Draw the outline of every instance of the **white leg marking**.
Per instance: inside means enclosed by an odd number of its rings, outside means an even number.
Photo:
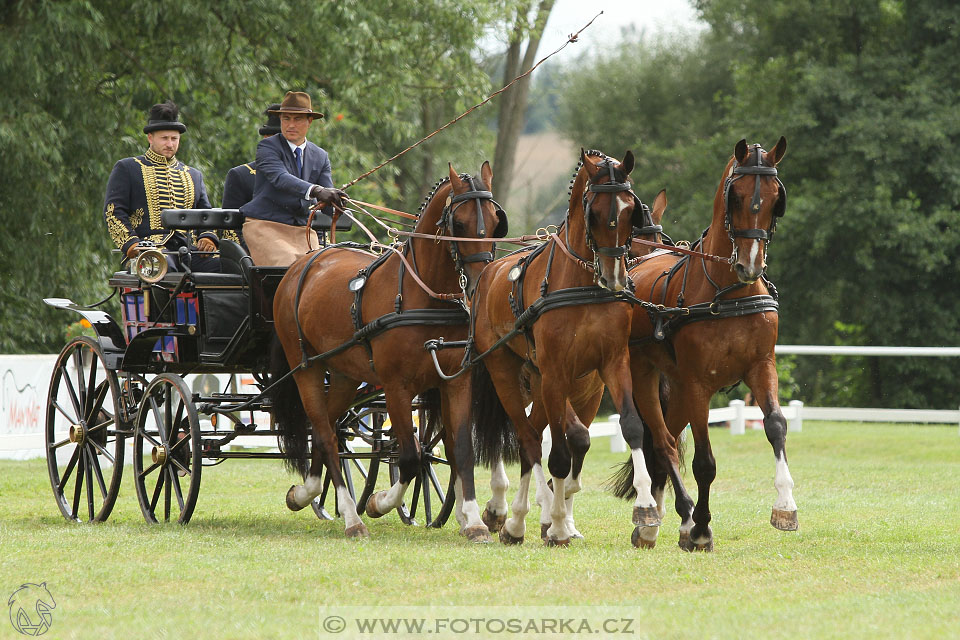
[[[553,477],[554,499],[550,512],[552,523],[547,532],[547,536],[554,540],[568,540],[571,535],[566,525],[566,500],[561,497],[565,495],[565,486],[566,478],[561,478]]]
[[[374,503],[377,509],[380,513],[385,514],[391,510],[400,506],[409,483],[402,483],[399,481],[385,491],[373,494]]]
[[[454,489],[455,491],[455,508],[454,512],[456,519],[460,526],[460,531],[462,534],[465,528],[466,518],[463,512],[463,494],[462,489],[461,480],[458,476],[455,481]]]
[[[506,472],[504,463],[501,459],[493,469],[491,473],[490,487],[492,495],[491,499],[487,502],[486,507],[490,512],[496,515],[503,515],[507,513],[507,507],[506,494],[509,487],[509,480]]]
[[[510,517],[506,520],[503,526],[508,533],[515,538],[522,538],[525,532],[525,517],[530,508],[529,497],[529,488],[531,477],[531,473],[529,472],[521,477],[516,495],[512,505]]]
[[[351,496],[346,486],[343,486],[336,489],[338,501],[339,509],[344,519],[345,525],[345,530],[362,523],[360,518],[357,513],[356,504],[354,500]]]
[[[535,499],[541,510],[539,523],[549,525],[552,523],[550,513],[553,501],[553,493],[547,484],[541,465],[534,465],[533,470],[537,483],[536,490]]]
[[[654,490],[653,493],[655,499],[658,507],[658,511],[662,520],[665,516],[664,487],[659,487]]]
[[[532,402],[526,406],[524,410],[525,411],[525,415],[529,418],[532,412],[533,404]]]
[[[782,452],[776,464],[775,486],[778,492],[778,497],[773,508],[784,511],[796,511],[797,507],[792,494],[794,484],[785,459],[785,454]]]
[[[637,492],[637,498],[635,502],[635,506],[640,507],[650,507],[657,506],[657,502],[653,497],[651,492],[652,486],[652,481],[646,467],[644,455],[642,449],[637,448],[631,451],[634,467],[634,487]]]
[[[322,479],[318,476],[308,475],[303,484],[295,487],[293,497],[295,502],[301,507],[307,506],[322,490]]]

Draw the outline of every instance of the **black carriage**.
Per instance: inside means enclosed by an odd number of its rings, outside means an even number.
[[[45,439],[50,480],[60,512],[71,521],[105,521],[109,516],[118,494],[130,441],[138,502],[147,522],[189,521],[198,500],[202,468],[233,458],[283,458],[276,449],[279,432],[273,423],[267,376],[272,335],[272,298],[287,268],[254,266],[243,247],[229,240],[220,241],[222,273],[166,272],[166,256],[158,248],[142,253],[127,271],[115,273],[108,281],[120,297],[121,323],[96,308],[81,307],[66,299],[45,299],[47,304],[79,313],[92,327],[97,337],[80,336],[70,340],[58,356],[50,384],[46,412]],[[337,423],[341,463],[347,485],[360,511],[374,490],[381,466],[395,480],[397,453],[381,390],[367,386],[358,389],[356,400]],[[427,420],[419,421],[423,463],[410,504],[397,510],[403,522],[442,526],[453,509],[453,477],[440,449],[440,434],[427,432]],[[163,225],[177,229],[239,229],[243,219],[237,210],[164,210]],[[192,390],[184,378],[191,374],[228,374],[231,384],[224,390]],[[324,488],[312,505],[317,516],[329,520],[327,497],[330,480],[324,476]],[[331,219],[319,214],[313,227],[328,231]],[[252,386],[240,387],[236,381],[240,374],[253,380]],[[269,417],[265,424],[256,424],[256,415]],[[336,508],[335,491],[329,502]]]

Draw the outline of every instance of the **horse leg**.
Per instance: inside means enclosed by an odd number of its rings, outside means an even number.
[[[661,522],[660,514],[657,502],[652,493],[652,480],[647,468],[643,447],[644,435],[644,424],[640,417],[633,399],[633,385],[629,362],[629,351],[624,351],[623,356],[609,363],[601,373],[614,402],[620,411],[620,421],[621,433],[631,450],[634,478],[633,485],[637,495],[633,511],[632,521],[635,526],[631,539],[634,546],[642,546],[640,534],[646,530],[647,539],[657,536],[647,528],[655,527],[659,529]]]
[[[590,437],[588,429],[580,419],[577,413],[568,401],[565,420],[567,445],[571,453],[571,468],[570,473],[566,480],[562,497],[565,501],[566,522],[571,538],[583,539],[583,535],[575,528],[573,513],[573,496],[582,489],[581,476],[585,456],[590,447]]]
[[[455,487],[458,504],[458,521],[461,526],[460,532],[473,542],[491,542],[490,532],[487,526],[481,518],[475,492],[474,473],[474,456],[470,420],[471,392],[470,381],[466,378],[461,378],[441,385],[443,422],[444,426],[443,437],[451,472],[456,474]]]
[[[709,400],[712,394],[708,389],[696,384],[685,385],[674,381],[676,387],[673,392],[674,402],[669,405],[667,411],[667,420],[671,433],[678,436],[689,421],[695,444],[695,450],[692,468],[698,487],[698,498],[690,518],[681,521],[679,546],[687,551],[697,550],[712,551],[714,547],[713,533],[709,525],[711,518],[709,503],[710,486],[716,476],[716,462],[712,452],[708,429]]]
[[[387,410],[391,421],[393,434],[396,439],[399,449],[398,461],[399,475],[398,481],[388,489],[379,491],[371,495],[365,506],[366,513],[369,517],[378,518],[399,507],[402,503],[405,492],[409,485],[417,476],[420,464],[420,450],[414,434],[411,408],[414,395],[404,387],[387,388],[385,384],[384,390]]]
[[[499,539],[504,544],[522,544],[524,540],[525,528],[525,516],[530,511],[529,494],[529,489],[531,477],[531,467],[526,463],[525,459],[521,459],[521,476],[516,495],[512,504],[510,517],[506,518],[502,526],[499,530]],[[542,478],[542,469],[539,474]]]
[[[566,420],[568,413],[573,413],[566,395],[562,389],[563,383],[549,383],[550,377],[541,387],[541,394],[543,405],[551,430],[552,444],[548,460],[548,467],[553,481],[553,499],[549,510],[551,523],[546,533],[546,545],[551,546],[569,546],[571,533],[567,527],[565,490],[566,480],[572,471],[572,455],[566,436]]]
[[[482,515],[482,519],[489,529],[491,533],[498,532],[505,522],[508,508],[506,498],[506,494],[509,487],[509,481],[502,458],[493,465],[490,482],[491,498],[486,504]]]
[[[659,372],[649,363],[638,357],[631,360],[631,367],[633,387],[633,397],[645,428],[643,436],[643,448],[647,458],[648,471],[651,475],[652,493],[657,502],[658,512],[662,519],[665,514],[664,492],[667,478],[671,479],[675,496],[675,508],[682,521],[691,521],[694,504],[682,481],[675,438],[670,434],[663,417],[662,408],[667,402],[667,393],[661,393],[661,380]],[[645,526],[637,530],[637,543],[640,547],[654,548],[660,527]]]
[[[297,511],[308,505],[322,490],[321,472],[324,463],[335,489],[338,503],[345,523],[345,536],[350,537],[369,537],[369,533],[357,513],[356,505],[344,482],[340,467],[337,437],[326,410],[326,395],[324,391],[324,370],[320,367],[313,367],[294,373],[303,403],[304,409],[313,427],[312,457],[310,469],[303,484],[291,486],[287,494],[286,503],[291,510]]]
[[[771,523],[775,528],[785,531],[793,531],[798,529],[797,507],[792,494],[794,483],[788,468],[785,447],[787,424],[779,406],[778,395],[778,380],[774,363],[770,360],[765,360],[760,366],[756,367],[748,374],[746,381],[764,414],[764,428],[766,436],[773,449],[776,462],[775,481],[778,497],[772,508]]]

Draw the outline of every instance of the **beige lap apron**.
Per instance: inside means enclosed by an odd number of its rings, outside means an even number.
[[[320,248],[316,232],[310,232],[310,245],[307,244],[305,227],[295,226],[259,219],[247,218],[243,225],[243,236],[254,264],[258,266],[288,266],[308,252]]]

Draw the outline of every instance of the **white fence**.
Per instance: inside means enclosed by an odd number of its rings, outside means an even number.
[[[21,459],[44,456],[44,426],[47,390],[56,355],[0,355],[0,458]],[[918,423],[946,423],[960,426],[960,410],[884,409],[809,407],[795,400],[782,408],[790,431],[802,431],[803,420]],[[792,345],[779,345],[776,351],[781,354],[824,355],[898,356],[960,357],[960,347],[839,347]],[[735,400],[727,407],[710,410],[710,424],[729,423],[731,435],[744,434],[746,427],[761,428],[762,413],[758,407],[745,407],[742,401]],[[616,416],[611,420],[594,422],[590,429],[592,437],[609,437],[612,451],[625,451]],[[545,446],[549,446],[549,432],[547,432]]]

